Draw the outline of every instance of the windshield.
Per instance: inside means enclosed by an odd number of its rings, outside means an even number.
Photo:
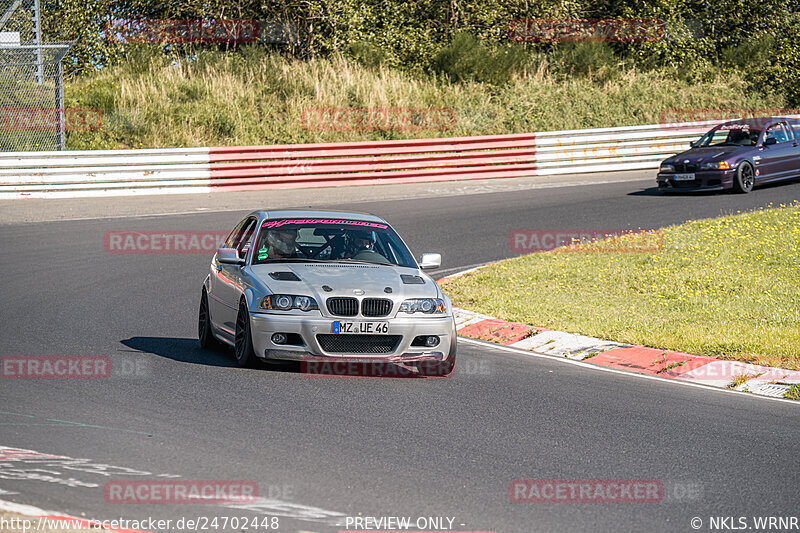
[[[695,145],[696,147],[715,146],[755,146],[758,140],[761,130],[750,127],[748,124],[732,124],[728,125],[723,125],[713,129],[704,135]]]
[[[382,264],[416,268],[417,266],[410,252],[392,228],[386,224],[360,220],[305,218],[301,219],[276,219],[263,221],[257,240],[253,264],[284,262],[350,262]]]

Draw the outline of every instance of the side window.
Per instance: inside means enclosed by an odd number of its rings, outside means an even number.
[[[244,225],[249,219],[244,219],[233,229],[226,239],[224,245],[225,248],[235,248],[235,244],[237,241],[237,239],[241,234],[242,229]]]
[[[775,137],[778,143],[786,142],[790,140],[788,135],[783,125],[784,124],[776,124],[768,130],[766,137]]]
[[[241,222],[237,226],[226,239],[225,244],[225,248],[234,248],[241,251],[248,242],[253,233],[256,223],[256,218],[250,217]]]
[[[256,218],[249,218],[243,227],[238,239],[234,246],[238,251],[240,257],[244,257],[250,246],[252,238],[256,225]]]

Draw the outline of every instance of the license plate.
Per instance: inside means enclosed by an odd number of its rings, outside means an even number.
[[[388,333],[389,323],[377,321],[373,322],[334,321],[332,327],[332,332],[335,334],[384,334]]]
[[[693,173],[680,173],[678,174],[674,174],[673,176],[673,180],[676,181],[691,181],[695,180],[695,174]]]

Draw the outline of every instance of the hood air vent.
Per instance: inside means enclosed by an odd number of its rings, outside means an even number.
[[[300,281],[300,279],[297,275],[292,272],[288,271],[279,271],[275,272],[270,272],[269,276],[273,279],[281,281]]]

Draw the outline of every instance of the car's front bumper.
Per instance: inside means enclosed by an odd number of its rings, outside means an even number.
[[[732,188],[735,170],[731,169],[722,171],[713,170],[709,171],[701,171],[695,172],[695,179],[690,181],[675,181],[673,178],[673,173],[659,173],[657,177],[657,182],[659,190],[663,192],[673,192],[716,191]]]
[[[304,361],[310,358],[321,359],[374,362],[379,361],[397,362],[446,361],[456,340],[453,318],[449,316],[441,317],[411,317],[335,319],[330,317],[251,313],[251,328],[253,347],[257,356],[264,359]],[[401,337],[392,351],[385,353],[337,353],[325,352],[316,335],[328,335],[332,333],[334,320],[371,321],[388,322],[390,328],[386,335],[396,335]],[[298,334],[302,340],[302,345],[275,344],[272,340],[272,335],[277,332]],[[434,335],[439,337],[439,342],[435,347],[411,346],[414,338],[422,335],[429,336]]]

